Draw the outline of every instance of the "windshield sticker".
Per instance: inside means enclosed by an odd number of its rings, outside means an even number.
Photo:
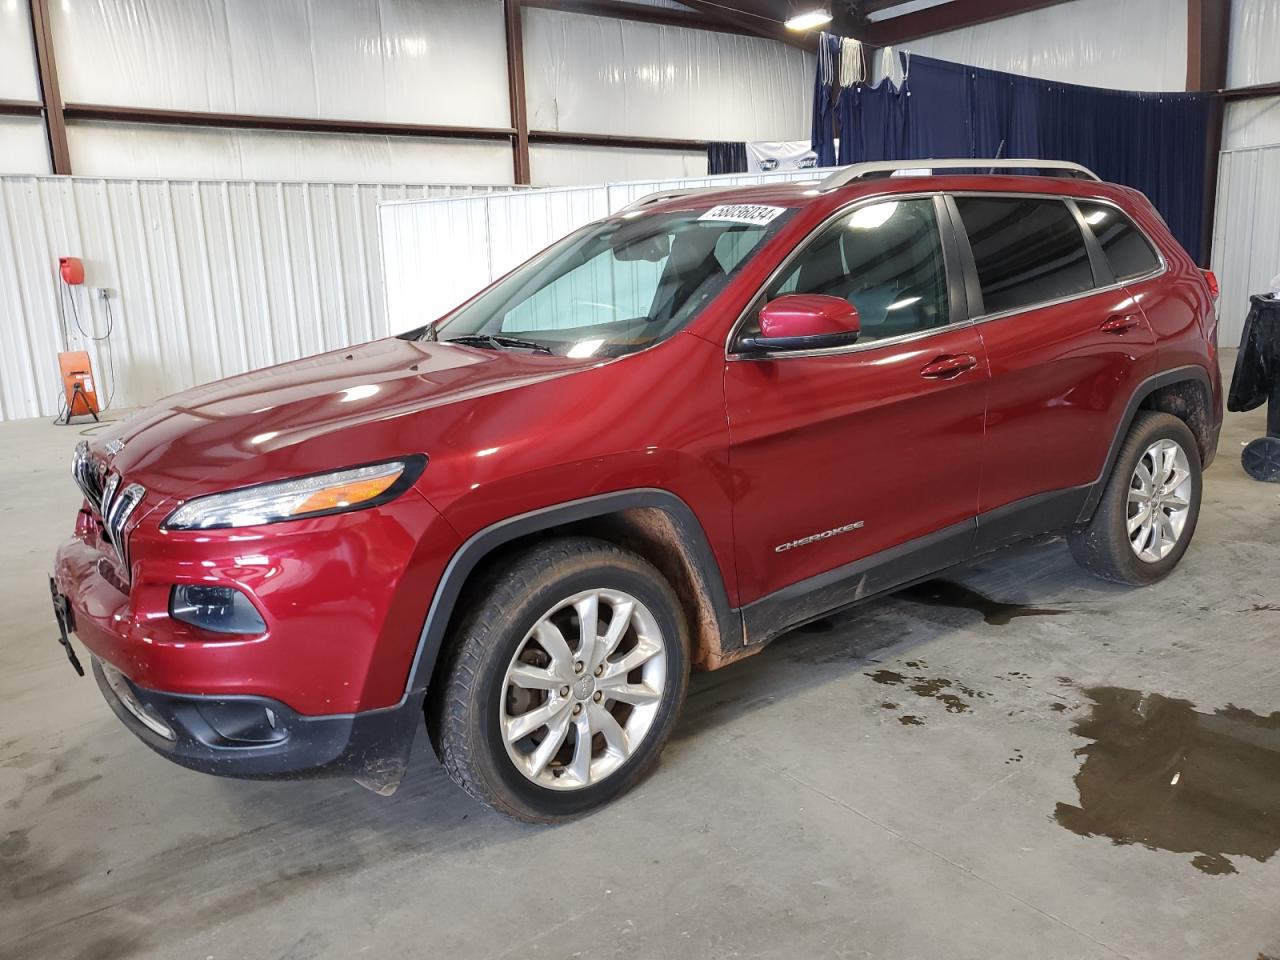
[[[714,221],[742,223],[756,225],[766,225],[785,212],[786,208],[764,205],[742,204],[717,205],[699,217],[699,221]]]

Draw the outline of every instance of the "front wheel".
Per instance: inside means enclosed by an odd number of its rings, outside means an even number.
[[[1102,579],[1133,585],[1147,585],[1164,578],[1173,570],[1189,546],[1198,520],[1202,491],[1201,463],[1195,437],[1185,423],[1172,415],[1153,412],[1140,412],[1122,444],[1102,498],[1089,524],[1067,536],[1070,549],[1080,566]]]
[[[647,562],[602,540],[575,538],[546,542],[517,556],[486,580],[454,639],[432,726],[439,754],[450,776],[474,797],[514,819],[550,823],[580,815],[622,794],[655,762],[672,729],[687,686],[690,644],[680,604],[666,580]]]

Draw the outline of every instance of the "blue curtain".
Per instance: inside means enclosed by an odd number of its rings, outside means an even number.
[[[823,32],[820,36],[813,99],[811,146],[817,156],[817,166],[822,167],[834,166],[837,161],[835,149],[833,123],[838,109],[833,88],[838,90],[836,73],[840,58],[841,37]]]
[[[721,174],[743,173],[747,172],[747,159],[745,142],[709,142],[707,146],[708,174],[712,175]]]
[[[1126,92],[1052,82],[912,55],[906,62],[907,77],[900,90],[884,79],[877,87],[859,86],[843,91],[836,106],[840,137],[840,162],[957,157],[1021,157],[1075,161],[1092,168],[1102,179],[1131,186],[1145,193],[1167,221],[1173,234],[1196,260],[1202,260],[1203,192],[1205,152],[1210,103],[1204,94]],[[815,88],[815,105],[831,97]]]

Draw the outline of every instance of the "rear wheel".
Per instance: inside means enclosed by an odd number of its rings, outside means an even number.
[[[1201,465],[1195,438],[1185,423],[1172,415],[1152,412],[1139,413],[1124,441],[1102,498],[1089,524],[1067,537],[1074,558],[1085,569],[1105,580],[1134,585],[1148,585],[1168,576],[1188,548],[1198,520],[1202,489]]]
[[[647,562],[604,541],[581,538],[547,542],[519,555],[487,582],[455,639],[433,728],[442,760],[451,777],[474,797],[509,816],[533,822],[550,822],[578,816],[624,792],[655,762],[672,729],[688,683],[688,634],[676,596],[662,576]]]

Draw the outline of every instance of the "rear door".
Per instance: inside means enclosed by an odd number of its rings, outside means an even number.
[[[979,484],[987,374],[980,338],[964,316],[962,275],[942,199],[914,197],[866,203],[828,223],[786,263],[748,312],[738,337],[758,331],[758,309],[770,300],[788,293],[817,293],[845,297],[860,311],[861,336],[854,346],[759,357],[729,354],[725,377],[740,593],[747,602],[860,560],[889,556],[897,569],[917,570],[913,563],[936,563],[934,570],[961,558],[970,544]],[[765,619],[765,633],[805,608],[800,601]],[[825,587],[848,602],[850,585],[830,580]],[[920,539],[941,532],[936,543],[918,544],[911,563],[899,563]],[[869,591],[883,586],[883,568],[861,584]],[[749,632],[760,622],[748,617]]]
[[[1072,523],[1082,507],[1091,485],[1098,480],[1132,393],[1155,369],[1155,341],[1140,305],[1118,281],[1075,202],[1057,196],[957,194],[952,198],[964,256],[969,262],[971,307],[991,368],[983,474],[979,502],[979,549]]]

